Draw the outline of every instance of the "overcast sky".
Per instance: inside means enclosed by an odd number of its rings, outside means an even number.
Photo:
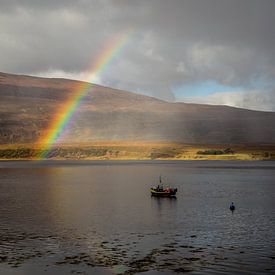
[[[113,38],[131,28],[133,33],[126,46],[119,56],[103,72],[97,82],[104,85],[154,96],[165,100],[217,104],[222,104],[260,110],[275,111],[275,0],[269,0],[127,0],[40,0],[0,0],[0,71],[13,73],[89,80],[88,70],[100,52]]]

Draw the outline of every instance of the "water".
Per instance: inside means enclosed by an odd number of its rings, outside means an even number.
[[[34,162],[0,162],[0,274],[107,274],[172,274],[189,272],[189,274],[274,274],[275,270],[275,207],[275,162],[186,161],[110,162],[82,161],[54,161]],[[159,174],[164,181],[179,189],[177,199],[151,197],[149,193],[150,186],[158,184]],[[229,205],[233,201],[237,207],[233,215],[229,209]]]

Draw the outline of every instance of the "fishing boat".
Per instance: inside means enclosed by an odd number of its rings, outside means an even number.
[[[175,197],[177,192],[177,188],[172,188],[170,187],[164,188],[161,181],[161,177],[159,178],[160,184],[156,187],[151,187],[150,191],[152,196],[165,197]]]

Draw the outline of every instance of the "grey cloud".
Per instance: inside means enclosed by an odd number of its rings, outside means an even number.
[[[251,82],[257,78],[272,81],[275,76],[275,0],[170,0],[133,1],[121,0],[82,0],[78,1],[66,0],[33,1],[29,0],[0,0],[0,71],[17,73],[40,74],[52,71],[64,72],[64,75],[82,75],[90,66],[102,49],[112,37],[130,27],[135,33],[120,59],[115,60],[102,77],[102,82],[115,87],[147,94],[173,101],[173,87],[183,84],[211,79],[223,84],[251,89]]]

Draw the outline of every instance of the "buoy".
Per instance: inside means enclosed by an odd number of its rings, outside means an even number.
[[[230,206],[231,207],[229,207],[232,212],[235,210],[235,206],[233,202],[232,202]]]

